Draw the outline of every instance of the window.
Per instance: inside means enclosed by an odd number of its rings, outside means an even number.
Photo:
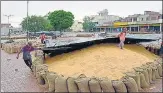
[[[146,20],[147,21],[150,19],[147,17]]]
[[[151,20],[156,20],[156,17],[151,17]]]
[[[137,21],[137,18],[133,18],[133,21]]]
[[[141,21],[143,21],[143,18],[141,18]]]

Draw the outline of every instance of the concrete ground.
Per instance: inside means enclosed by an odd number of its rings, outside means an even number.
[[[16,59],[16,54],[10,54],[10,55],[6,53],[2,50],[1,51],[1,91],[6,92],[44,92],[44,88],[43,90],[37,83],[36,79],[33,75],[30,70],[25,64],[23,61],[21,55],[19,59]]]
[[[16,54],[9,54],[5,53],[2,49],[1,51],[1,92],[44,92],[45,90],[44,88],[40,87],[37,83],[36,79],[32,74],[30,70],[25,64],[22,59],[20,55],[20,58],[18,59],[16,59]],[[161,79],[154,82],[156,83],[154,84],[149,88],[145,89],[144,88],[145,92],[162,92],[162,81]]]

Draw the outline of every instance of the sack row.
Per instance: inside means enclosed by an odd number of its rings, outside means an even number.
[[[10,43],[5,43],[1,45],[2,50],[3,50],[8,53],[10,54],[14,53],[18,53],[16,52],[20,51],[21,48],[26,45],[26,41],[24,40],[22,40],[22,41]],[[35,41],[31,41],[34,47],[43,47],[43,45],[39,42]]]

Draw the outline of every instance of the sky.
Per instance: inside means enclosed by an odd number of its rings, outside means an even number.
[[[134,14],[143,14],[145,10],[146,12],[147,10],[152,11],[156,11],[158,12],[162,10],[162,1],[29,1],[29,16],[32,15],[39,15],[43,16],[47,14],[48,12],[58,10],[62,10],[69,11],[73,13],[75,17],[75,20],[82,20],[84,16],[97,15],[97,11],[98,12],[104,9],[108,9],[109,16],[110,15],[117,15],[123,17]],[[21,22],[27,15],[27,1],[1,1],[1,23],[7,23],[8,21],[7,17],[3,16],[6,15],[14,15],[10,18],[9,22],[15,27],[18,27]]]

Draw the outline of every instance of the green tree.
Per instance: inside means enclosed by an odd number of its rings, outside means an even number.
[[[92,21],[90,17],[86,16],[85,16],[83,20],[84,21],[83,24],[83,28],[85,31],[89,31],[95,27],[95,23],[93,22]]]
[[[29,16],[28,19],[28,27],[27,24],[27,17],[23,19],[23,21],[21,23],[23,30],[27,30],[31,32],[37,32],[42,30],[47,31],[48,29],[48,31],[53,29],[53,28],[50,24],[50,23],[46,18],[39,16]]]
[[[52,25],[55,30],[63,31],[63,30],[67,29],[72,26],[72,25],[74,21],[74,15],[70,12],[69,12],[62,10],[58,10],[56,11],[50,12],[46,15],[48,15],[48,20],[49,20],[51,25]]]

